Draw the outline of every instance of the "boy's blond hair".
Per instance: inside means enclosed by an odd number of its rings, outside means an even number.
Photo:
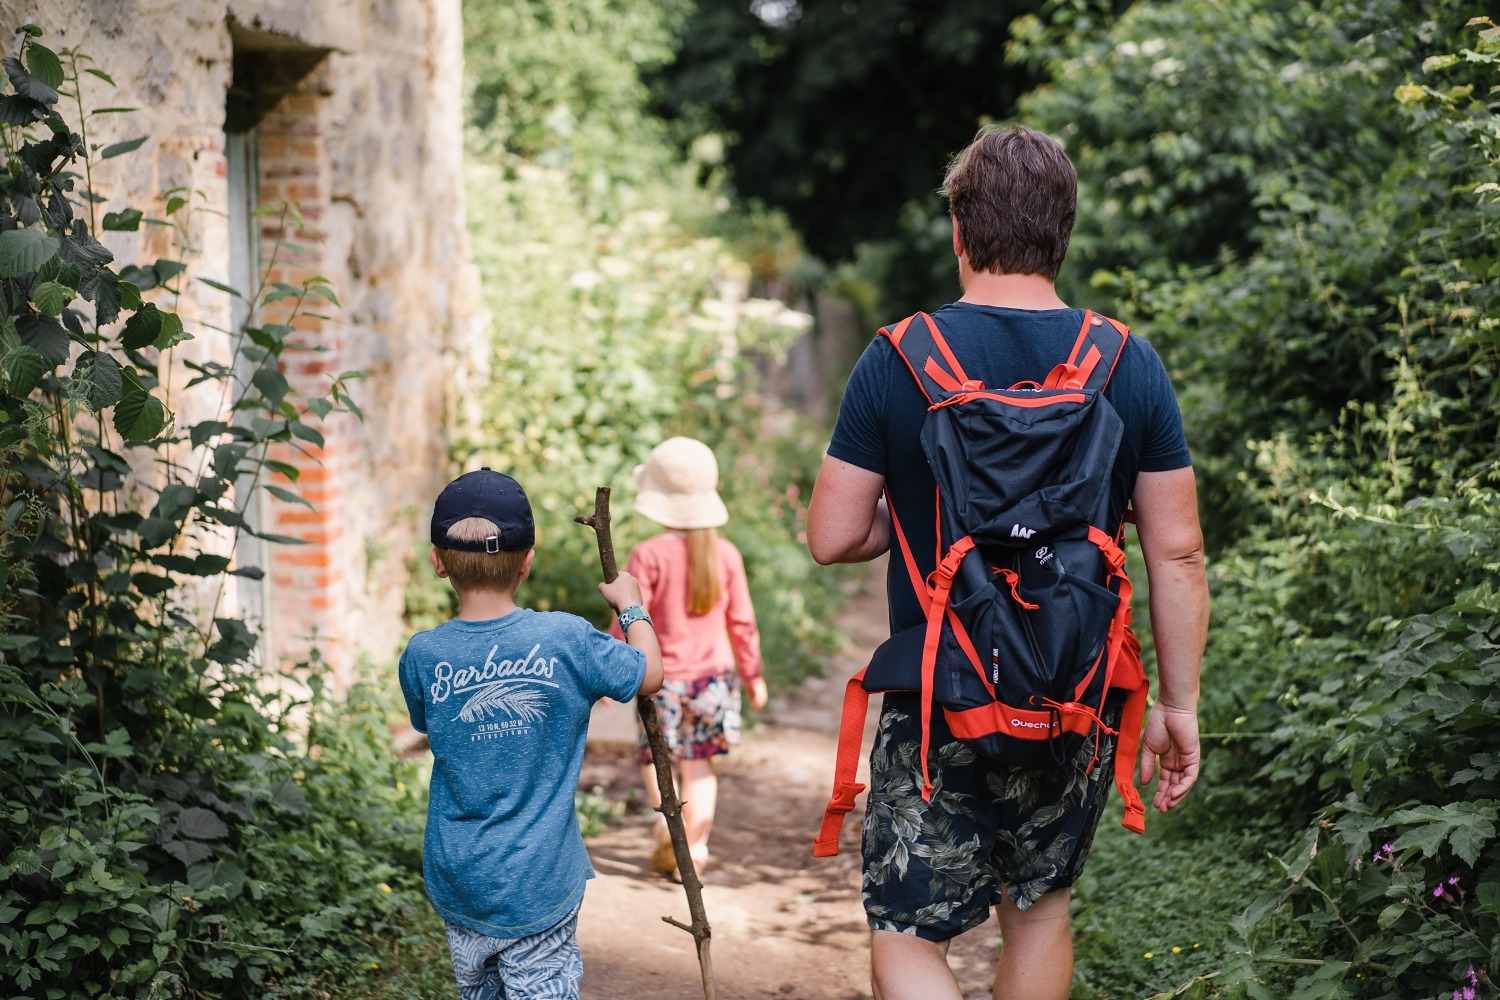
[[[504,551],[493,553],[465,551],[437,546],[437,552],[450,581],[457,591],[513,591],[518,584],[520,572],[528,550]],[[453,542],[481,542],[496,535],[499,529],[492,521],[480,517],[468,517],[449,526],[446,537]]]

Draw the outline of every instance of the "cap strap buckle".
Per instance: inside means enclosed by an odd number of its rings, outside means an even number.
[[[484,551],[488,554],[498,554],[501,550],[501,538],[497,535],[485,536],[484,543],[485,546]]]

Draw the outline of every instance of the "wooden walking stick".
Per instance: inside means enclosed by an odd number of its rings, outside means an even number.
[[[715,989],[710,950],[711,930],[703,903],[702,885],[692,860],[671,769],[670,753],[661,729],[654,698],[648,694],[637,697],[637,707],[650,747],[661,800],[659,810],[665,818],[689,907],[692,924],[685,924],[669,916],[662,917],[663,921],[690,933],[694,939],[701,972],[705,1000],[715,1000]],[[577,515],[574,520],[595,530],[604,582],[612,582],[618,575],[611,534],[609,507],[610,487],[600,487],[596,489],[595,510],[592,516]]]

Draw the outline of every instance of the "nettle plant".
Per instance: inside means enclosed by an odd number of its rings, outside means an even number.
[[[149,136],[103,147],[88,141],[88,123],[122,108],[85,110],[79,85],[85,77],[115,85],[84,53],[43,47],[36,27],[25,26],[17,55],[3,59],[9,86],[0,99],[0,301],[0,760],[0,980],[27,996],[262,995],[269,987],[370,963],[370,946],[393,913],[415,899],[414,846],[400,817],[413,813],[379,739],[379,712],[342,704],[337,727],[323,725],[325,709],[261,693],[251,628],[222,610],[232,574],[258,578],[262,569],[231,563],[236,539],[244,533],[281,542],[246,517],[256,489],[293,503],[297,466],[273,459],[271,449],[321,444],[317,423],[336,411],[359,413],[342,374],[319,396],[300,396],[280,371],[281,358],[296,349],[294,323],[311,305],[338,306],[322,278],[297,286],[264,282],[251,293],[197,279],[245,302],[253,321],[236,330],[198,329],[223,343],[173,388],[171,349],[194,337],[173,307],[194,277],[181,259],[119,265],[98,235],[165,226],[180,257],[189,258],[195,193],[168,192],[159,219],[132,207],[106,212],[90,181],[96,163],[134,152]],[[186,424],[175,419],[173,393],[218,392],[224,405],[213,418]],[[280,323],[256,321],[275,302]]]

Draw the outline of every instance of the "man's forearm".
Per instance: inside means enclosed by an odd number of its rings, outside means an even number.
[[[1209,595],[1202,550],[1191,555],[1165,561],[1153,572],[1149,572],[1151,624],[1158,664],[1159,685],[1157,701],[1169,707],[1188,710],[1196,708],[1199,692],[1199,677],[1209,618]]]

